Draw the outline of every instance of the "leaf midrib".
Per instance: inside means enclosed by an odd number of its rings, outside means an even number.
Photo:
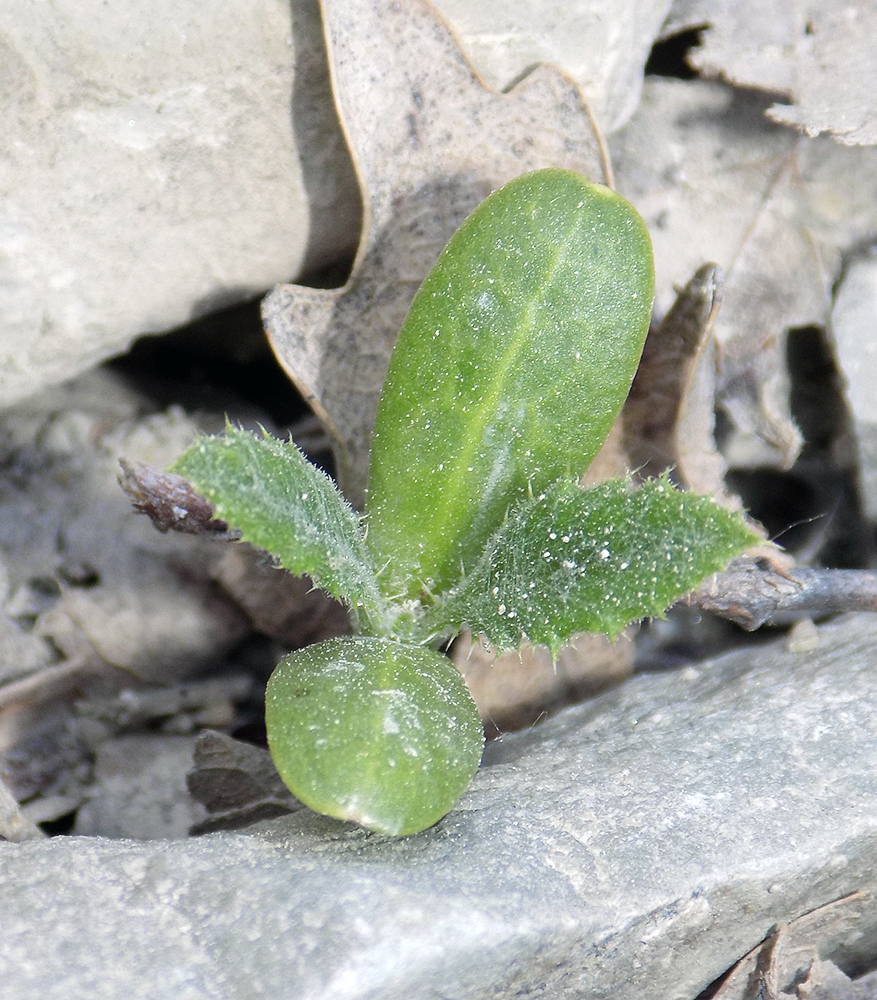
[[[504,352],[502,364],[493,379],[491,391],[483,395],[476,411],[476,425],[483,431],[489,414],[494,412],[507,376],[514,362],[521,356],[526,338],[524,333],[533,330],[538,298],[534,295],[524,312],[524,320],[516,325],[517,334],[510,339],[509,348]],[[438,499],[435,505],[435,522],[445,526],[456,525],[461,519],[460,514],[450,517],[450,511],[459,506],[457,499],[468,476],[468,470],[473,464],[483,434],[470,436],[464,447],[455,452],[459,457],[446,477],[444,489],[439,493],[439,498],[453,498],[453,504],[448,500]],[[539,285],[540,291],[551,286],[555,275],[568,256],[572,233],[580,227],[579,220],[575,220],[562,239],[557,242],[553,261]],[[452,586],[453,582],[441,585],[440,591]],[[464,508],[466,513],[471,512],[471,505]],[[491,525],[487,534],[499,526]],[[454,531],[458,537],[460,532]]]

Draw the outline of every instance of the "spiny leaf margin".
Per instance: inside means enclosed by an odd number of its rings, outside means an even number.
[[[665,475],[636,488],[622,480],[613,480],[585,490],[573,481],[563,480],[511,513],[505,524],[489,541],[474,572],[450,595],[433,620],[435,631],[453,633],[466,626],[502,649],[516,649],[523,638],[549,646],[554,654],[576,632],[606,633],[614,637],[633,621],[660,615],[679,597],[696,587],[705,577],[724,568],[730,558],[759,541],[740,515],[719,507],[711,498],[678,490]]]
[[[262,437],[229,424],[223,435],[199,437],[180,457],[170,470],[188,479],[199,493],[213,503],[218,517],[241,532],[243,540],[270,553],[281,567],[297,575],[308,575],[316,586],[347,605],[369,630],[380,634],[388,629],[389,616],[364,540],[359,518],[330,478],[310,462],[292,441],[282,441],[263,431]]]

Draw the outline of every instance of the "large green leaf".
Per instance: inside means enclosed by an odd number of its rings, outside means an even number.
[[[492,194],[459,228],[416,295],[397,342],[380,401],[373,440],[368,503],[368,540],[381,570],[385,594],[414,598],[448,589],[471,564],[510,506],[564,476],[579,476],[597,452],[627,394],[647,332],[653,296],[653,267],[649,236],[641,219],[624,199],[572,172],[554,169],[523,175]]]
[[[477,710],[461,675],[447,658],[429,649],[371,637],[345,637],[325,641],[287,655],[269,679],[266,700],[266,721],[270,751],[283,781],[300,800],[316,811],[391,835],[407,835],[432,826],[452,807],[468,785],[480,762],[483,745],[483,731]]]
[[[379,589],[358,517],[328,476],[314,466],[291,441],[281,441],[267,434],[260,437],[230,426],[224,435],[199,438],[177,461],[172,470],[190,480],[198,492],[213,504],[219,517],[241,532],[243,539],[273,555],[282,567],[297,575],[308,574],[317,586],[348,605],[370,630],[380,633],[388,629],[389,615]]]
[[[623,481],[611,481],[586,490],[574,482],[561,481],[544,494],[515,511],[488,544],[478,566],[438,613],[438,631],[456,632],[465,625],[502,648],[516,648],[524,635],[533,642],[547,644],[554,652],[577,631],[616,634],[632,621],[661,614],[675,599],[694,588],[706,576],[723,568],[731,557],[759,540],[738,515],[719,507],[711,498],[676,490],[665,477],[633,489]]]

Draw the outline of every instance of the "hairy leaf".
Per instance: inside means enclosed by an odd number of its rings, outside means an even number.
[[[342,637],[313,645],[285,656],[269,680],[266,699],[266,721],[270,751],[283,780],[296,797],[316,811],[394,836],[420,832],[438,821],[460,797],[477,769],[483,748],[483,730],[475,705],[459,672],[446,657],[428,649],[372,637]]]
[[[622,197],[569,171],[551,169],[524,175],[493,193],[458,229],[414,299],[393,354],[380,401],[373,441],[368,503],[369,543],[387,572],[382,581],[386,593],[411,597],[444,591],[460,578],[512,505],[560,478],[580,475],[600,447],[627,394],[647,333],[653,294],[653,267],[648,233],[635,211]]]
[[[476,570],[450,597],[439,614],[443,630],[457,631],[465,625],[502,648],[515,648],[523,636],[556,650],[576,631],[616,634],[632,621],[661,614],[676,598],[694,588],[706,575],[721,569],[732,556],[758,541],[740,516],[717,506],[710,498],[676,490],[665,477],[633,489],[623,481],[610,481],[585,491],[574,482],[563,481],[513,513],[488,544]]]
[[[230,426],[223,436],[199,438],[177,461],[172,470],[190,480],[197,490],[214,505],[217,515],[242,534],[242,539],[271,553],[282,567],[297,575],[307,574],[317,586],[348,605],[373,631],[384,631],[388,619],[357,516],[328,476],[311,464],[292,441],[283,442],[266,434],[262,438]]]

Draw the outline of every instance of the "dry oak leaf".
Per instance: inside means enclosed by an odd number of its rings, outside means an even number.
[[[664,30],[665,34],[707,24],[702,43],[693,53],[689,61],[705,75],[720,76],[739,85],[782,94],[786,99],[767,108],[767,115],[775,121],[795,126],[811,136],[825,132],[847,145],[877,145],[877,51],[873,42],[877,31],[877,8],[872,0],[807,0],[801,3],[784,0],[685,0],[676,3]]]
[[[639,366],[622,413],[625,446],[630,464],[639,479],[671,472],[675,481],[697,492],[723,495],[726,465],[715,444],[715,392],[716,346],[712,328],[721,300],[721,269],[709,262],[697,270],[660,323],[650,329]]]
[[[619,190],[638,208],[652,233],[656,264],[656,308],[660,315],[668,310],[679,286],[705,261],[715,261],[724,271],[723,301],[713,327],[718,352],[717,401],[743,435],[769,443],[761,459],[766,464],[792,464],[801,438],[789,414],[785,340],[788,329],[827,324],[833,284],[839,276],[843,257],[877,231],[877,155],[871,148],[842,146],[826,138],[808,139],[774,124],[764,117],[771,97],[713,82],[648,78],[637,114],[610,142]]]
[[[452,24],[472,62],[490,85],[503,89],[520,79],[527,69],[539,64],[554,64],[570,75],[583,89],[602,129],[610,134],[623,126],[638,104],[645,66],[657,34],[671,6],[670,0],[582,0],[565,0],[561,3],[532,0],[432,0],[445,18]]]
[[[457,226],[491,190],[526,171],[551,166],[577,170],[596,181],[605,180],[601,147],[585,100],[574,83],[555,69],[539,67],[505,95],[487,88],[464,58],[449,28],[424,0],[323,0],[322,8],[335,99],[362,190],[364,205],[363,236],[348,283],[340,289],[324,290],[295,285],[279,285],[263,303],[263,318],[277,359],[323,421],[334,440],[339,480],[353,504],[361,506],[365,495],[371,432],[378,399],[393,343],[415,291]]]

